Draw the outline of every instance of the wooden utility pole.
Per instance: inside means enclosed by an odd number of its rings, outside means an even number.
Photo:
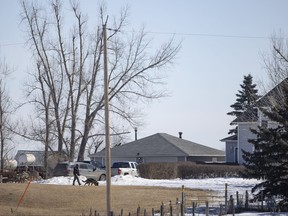
[[[1,158],[0,156],[1,161],[0,162],[1,162],[1,166],[0,171],[3,172],[4,168],[4,142],[3,125],[3,118],[4,120],[3,113],[4,113],[2,105],[3,101],[2,95],[3,97],[2,88],[2,79],[0,82],[0,92],[1,90],[0,95],[0,134],[1,138],[0,136],[1,146],[0,150],[1,152]]]
[[[106,150],[106,200],[107,216],[111,216],[111,165],[110,157],[111,159],[110,150],[110,135],[109,114],[109,95],[108,91],[109,91],[108,74],[108,70],[107,49],[107,39],[106,26],[108,18],[103,26],[103,45],[104,51],[104,78],[105,98],[105,130]]]

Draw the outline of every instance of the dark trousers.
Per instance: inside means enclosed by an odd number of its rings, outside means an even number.
[[[74,184],[75,186],[75,182],[77,179],[78,184],[81,185],[80,180],[79,182],[79,178],[77,174],[74,174],[73,186]]]

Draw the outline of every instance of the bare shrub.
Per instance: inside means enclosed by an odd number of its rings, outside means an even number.
[[[194,162],[180,162],[176,163],[146,163],[138,165],[140,175],[141,177],[151,179],[171,179],[176,178],[187,179],[198,178],[196,179],[203,178],[228,177],[239,177],[241,172],[245,169],[243,166],[228,164],[198,164]]]
[[[177,163],[143,163],[145,164],[141,164],[138,166],[139,172],[141,177],[151,179],[170,179],[177,178]]]

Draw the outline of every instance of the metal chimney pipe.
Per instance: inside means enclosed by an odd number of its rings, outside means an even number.
[[[135,132],[135,142],[137,139],[137,127],[134,128]]]
[[[179,132],[179,138],[182,139],[182,136],[183,132]]]

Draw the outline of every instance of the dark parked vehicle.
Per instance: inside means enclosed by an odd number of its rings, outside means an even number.
[[[95,168],[104,169],[105,169],[105,165],[104,167],[102,163],[97,161],[92,161],[86,160],[84,161],[78,161],[81,162],[88,163],[93,165]]]
[[[53,176],[69,176],[69,174],[70,170],[68,169],[69,165],[69,163],[67,162],[61,162],[57,164],[53,171]]]
[[[73,176],[73,169],[76,164],[80,165],[79,166],[79,169],[80,175],[84,176],[87,178],[94,178],[100,181],[102,181],[106,180],[106,171],[102,169],[96,168],[92,165],[87,163],[81,162],[60,162],[62,163],[58,163],[54,169],[53,174],[53,176]]]

